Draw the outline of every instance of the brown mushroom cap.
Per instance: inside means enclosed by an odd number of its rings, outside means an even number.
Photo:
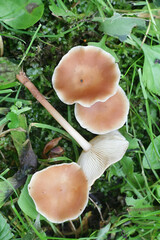
[[[89,131],[96,134],[104,134],[114,130],[116,130],[120,128],[125,124],[129,110],[129,101],[121,87],[119,87],[117,93],[104,102],[97,102],[93,105],[90,107],[86,107],[82,106],[79,104],[75,104],[75,116],[77,120],[82,127],[87,129]]]
[[[74,47],[65,55],[63,57],[55,69],[52,79],[52,83],[55,90],[58,96],[63,102],[68,104],[79,103],[84,106],[90,106],[98,101],[104,101],[116,93],[120,77],[120,71],[117,65],[113,56],[105,51],[98,47],[92,46],[78,46]]]
[[[88,182],[84,174],[79,165],[75,163],[69,164],[62,164],[51,166],[40,171],[35,173],[32,177],[30,182],[28,186],[28,191],[34,202],[36,206],[37,211],[51,222],[59,223],[77,218],[82,212],[86,206],[88,201],[88,192],[89,194]]]

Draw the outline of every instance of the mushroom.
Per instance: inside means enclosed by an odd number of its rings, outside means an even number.
[[[59,113],[44,97],[38,90],[34,85],[26,76],[24,72],[20,72],[16,77],[23,84],[27,87],[32,94],[46,109],[69,134],[77,141],[84,151],[81,154],[78,162],[85,173],[88,180],[90,186],[105,170],[108,166],[115,162],[120,160],[123,156],[128,146],[128,142],[118,131],[114,131],[110,133],[98,136],[94,139],[89,142],[74,129]],[[95,177],[93,181],[92,172],[93,167],[91,167],[92,161],[93,163]],[[89,172],[86,171],[87,164],[90,168]],[[103,165],[102,166],[101,170],[99,170],[99,164]],[[103,163],[104,160],[104,165]]]
[[[90,150],[86,152],[84,151],[83,150],[78,160],[78,164],[80,165],[86,176],[87,177],[89,186],[93,185],[96,179],[100,177],[109,166],[115,163],[121,159],[125,153],[128,147],[128,142],[124,137],[119,131],[115,131],[102,135],[97,136],[90,141],[90,143],[92,146]]]
[[[29,194],[33,200],[35,204],[37,211],[47,219],[51,222],[57,223],[61,223],[65,221],[76,219],[84,210],[88,202],[88,196],[89,192],[88,183],[86,178],[83,172],[78,164],[74,163],[66,164],[53,165],[35,173],[32,177],[28,187]]]
[[[121,87],[119,87],[115,95],[111,97],[107,100],[104,102],[97,102],[93,105],[90,107],[86,107],[82,106],[79,104],[75,104],[75,116],[77,120],[82,127],[95,134],[104,134],[114,130],[116,130],[120,128],[125,124],[129,110],[129,103],[128,98],[127,98],[125,93]]]
[[[106,101],[110,97],[115,94],[117,90],[120,77],[120,71],[118,65],[115,61],[114,57],[110,54],[98,47],[92,46],[76,46],[71,49],[66,55],[64,55],[54,71],[52,79],[53,88],[54,88],[59,98],[65,103],[69,104],[78,103],[84,106],[88,107],[92,105],[98,101]]]

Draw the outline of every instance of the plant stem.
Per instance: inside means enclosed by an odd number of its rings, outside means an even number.
[[[2,37],[0,35],[0,57],[4,56],[3,55],[4,49]]]
[[[88,151],[91,147],[91,144],[85,139],[69,124],[59,113],[45,98],[38,90],[34,85],[29,79],[24,72],[21,71],[20,73],[16,75],[17,79],[26,87],[28,88],[28,89],[32,94],[46,109],[59,124],[73,137],[82,148],[84,151]]]

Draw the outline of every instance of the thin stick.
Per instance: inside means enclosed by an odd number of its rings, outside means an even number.
[[[32,94],[46,109],[61,126],[77,141],[84,151],[88,151],[91,147],[91,144],[85,139],[69,124],[59,113],[45,98],[38,90],[34,85],[29,79],[24,72],[21,71],[20,73],[16,75],[17,79],[26,87],[28,88],[28,89]]]
[[[4,49],[2,37],[0,35],[0,57],[4,56],[3,55]]]
[[[89,199],[93,204],[94,204],[98,211],[102,222],[104,222],[104,221],[100,208],[96,203],[90,196]]]

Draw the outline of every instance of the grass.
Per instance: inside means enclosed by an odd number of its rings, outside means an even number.
[[[121,240],[125,239],[146,240],[160,240],[159,230],[160,226],[160,181],[159,177],[160,165],[160,144],[156,142],[156,138],[160,135],[159,118],[160,105],[159,94],[146,86],[144,76],[146,69],[144,63],[146,54],[138,44],[136,38],[143,44],[150,46],[159,46],[159,27],[160,21],[157,13],[158,7],[155,0],[153,5],[146,1],[138,1],[132,4],[127,1],[105,1],[99,0],[72,2],[58,0],[57,4],[63,11],[63,16],[53,16],[48,7],[51,1],[44,1],[45,11],[39,22],[25,30],[12,29],[1,20],[1,30],[0,34],[3,38],[4,46],[4,57],[17,64],[17,72],[22,67],[39,90],[72,125],[88,140],[93,139],[93,134],[81,128],[75,120],[73,106],[67,106],[59,100],[51,86],[51,78],[54,69],[64,54],[75,45],[86,45],[90,42],[99,43],[104,35],[106,35],[106,46],[115,52],[118,58],[122,76],[120,82],[130,101],[130,111],[127,123],[120,130],[130,144],[128,149],[123,159],[110,167],[106,171],[95,183],[92,187],[90,193],[91,198],[83,214],[75,221],[62,224],[54,224],[43,219],[41,220],[39,214],[35,219],[30,216],[19,206],[18,201],[24,186],[24,181],[15,189],[11,189],[10,197],[6,199],[0,191],[0,201],[2,205],[0,214],[6,219],[10,227],[9,231],[13,234],[13,239],[53,239],[66,240],[112,239]],[[20,168],[18,152],[24,148],[23,137],[19,145],[14,145],[19,138],[13,132],[9,125],[21,127],[17,116],[25,114],[27,125],[26,136],[30,139],[33,150],[38,158],[38,170],[55,163],[77,161],[81,150],[76,143],[46,111],[43,107],[39,105],[29,92],[14,79],[8,79],[8,75],[4,75],[0,82],[0,179],[0,189],[4,190],[11,185],[9,180]],[[114,11],[124,17],[137,17],[141,14],[146,14],[146,22],[151,21],[145,28],[130,28],[128,39],[122,42],[113,34],[111,35],[103,31],[102,25],[105,17],[111,17]],[[51,140],[62,135],[62,139],[59,144],[64,150],[64,155],[47,159],[42,158],[43,147]],[[148,64],[150,70],[148,74],[152,73],[152,85],[156,84],[154,80],[154,70],[159,64],[151,64],[151,55]],[[153,52],[155,59],[159,59],[158,50]],[[10,72],[10,68],[5,65],[5,71]],[[21,177],[26,177],[26,172],[21,172]],[[1,222],[0,224],[0,239],[2,239]],[[30,207],[34,207],[27,196]],[[75,15],[68,15],[68,9]],[[121,23],[119,19],[119,29],[122,29]],[[8,118],[8,112],[12,117]],[[156,75],[160,73],[157,69]],[[148,167],[144,164],[146,160]],[[151,145],[151,150],[147,147]]]

